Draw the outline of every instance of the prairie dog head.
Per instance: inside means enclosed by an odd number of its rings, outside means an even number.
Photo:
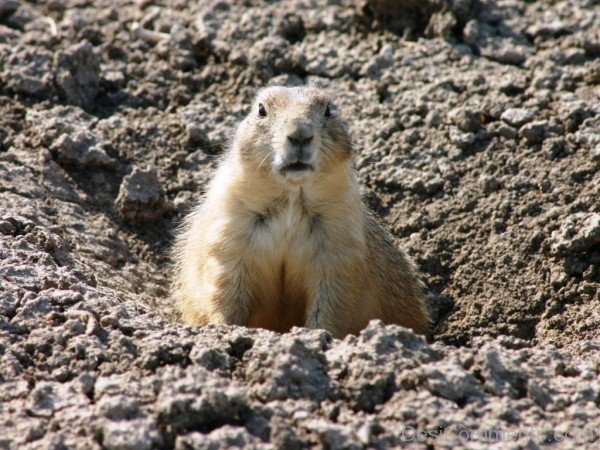
[[[296,185],[308,182],[311,178],[327,172],[339,165],[348,162],[351,156],[351,143],[345,124],[339,117],[330,97],[323,91],[314,87],[277,87],[264,88],[257,96],[249,114],[239,126],[236,136],[237,147],[245,162],[253,162],[259,170],[265,170],[285,181]]]

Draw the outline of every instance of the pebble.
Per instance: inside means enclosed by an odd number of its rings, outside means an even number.
[[[600,213],[591,213],[579,212],[568,217],[563,222],[559,230],[554,231],[551,236],[551,250],[553,254],[561,256],[569,255],[585,251],[595,245],[600,244]]]
[[[151,167],[146,169],[142,169],[135,167],[131,173],[124,178],[119,190],[119,194],[115,203],[117,208],[126,220],[132,222],[136,222],[153,221],[163,216],[165,212],[169,209],[165,198],[163,189],[158,177],[156,167]]]
[[[590,152],[593,161],[600,161],[600,144],[598,144],[593,147]]]
[[[520,128],[519,132],[519,136],[524,139],[530,144],[538,144],[542,142],[545,138],[548,126],[548,122],[545,120],[540,121],[536,121],[526,124]]]
[[[463,131],[466,132],[475,132],[479,129],[481,124],[479,114],[474,111],[469,110],[462,108],[457,108],[450,111],[448,115],[451,121]]]
[[[94,106],[94,101],[99,91],[100,73],[100,59],[93,49],[92,45],[85,40],[80,43],[73,45],[65,50],[60,51],[56,54],[55,63],[57,67],[55,78],[61,93],[69,104],[76,105],[88,110]]]
[[[504,111],[501,116],[501,120],[510,125],[514,127],[520,127],[531,121],[534,117],[534,113],[530,110],[522,108],[509,108]]]

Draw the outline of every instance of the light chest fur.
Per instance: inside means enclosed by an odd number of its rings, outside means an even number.
[[[205,287],[215,286],[215,291],[234,290],[233,297],[246,306],[238,319],[247,326],[286,331],[293,326],[304,326],[313,300],[327,271],[344,260],[348,268],[346,275],[355,277],[354,283],[358,283],[365,264],[365,243],[358,186],[349,167],[338,167],[340,172],[303,187],[287,186],[274,190],[269,182],[253,174],[246,174],[242,165],[233,158],[222,165],[215,177],[204,202],[192,216],[195,220],[187,235],[197,241],[188,247],[191,251],[187,258],[196,261],[184,275],[188,280],[187,285],[196,285],[200,291]],[[198,302],[199,310],[212,320],[217,320],[228,300],[225,296],[218,302],[220,309],[211,310],[210,303]],[[215,295],[215,292],[197,292],[198,297]],[[324,192],[340,194],[324,196]]]

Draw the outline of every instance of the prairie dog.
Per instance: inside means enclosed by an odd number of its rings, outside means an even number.
[[[172,293],[184,321],[191,324],[221,323],[264,328],[285,333],[293,326],[326,329],[336,337],[358,333],[372,319],[403,325],[419,333],[426,332],[429,321],[424,305],[422,284],[411,261],[395,247],[389,234],[375,219],[361,200],[358,183],[352,164],[353,149],[347,129],[325,91],[312,87],[269,87],[259,93],[248,116],[240,124],[231,145],[209,185],[204,199],[188,216],[177,237],[173,252],[175,269]]]

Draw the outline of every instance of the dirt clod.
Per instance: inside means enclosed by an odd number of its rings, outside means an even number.
[[[142,169],[135,167],[131,173],[124,178],[119,189],[119,194],[116,200],[116,206],[126,220],[131,222],[156,220],[162,216],[168,210],[163,190],[158,177],[156,168]]]

